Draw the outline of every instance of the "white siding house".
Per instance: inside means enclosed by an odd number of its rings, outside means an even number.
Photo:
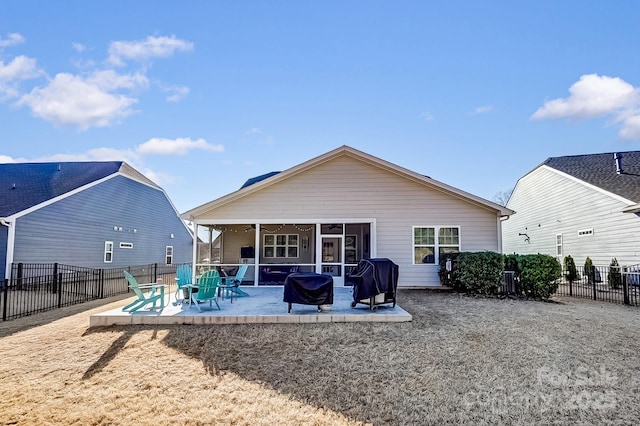
[[[285,171],[250,180],[239,190],[183,213],[182,217],[198,225],[199,247],[193,255],[196,268],[220,264],[231,268],[241,263],[250,263],[253,284],[282,284],[277,274],[294,270],[332,274],[336,285],[348,284],[348,272],[363,258],[387,257],[400,266],[399,286],[408,287],[439,286],[438,267],[438,254],[450,251],[501,251],[500,220],[511,214],[511,210],[349,147],[343,146]]]
[[[517,212],[507,221],[503,223],[503,243],[505,253],[542,253],[556,256],[560,262],[566,255],[571,255],[578,266],[582,266],[588,255],[596,265],[607,266],[614,257],[622,265],[640,264],[640,220],[638,216],[640,196],[640,152],[624,152],[549,158],[518,181],[507,206]]]

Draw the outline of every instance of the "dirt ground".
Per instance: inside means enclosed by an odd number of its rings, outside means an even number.
[[[411,323],[268,324],[200,326],[128,326],[88,329],[90,314],[125,305],[124,300],[97,301],[0,324],[0,425],[60,424],[97,425],[198,425],[221,424],[235,425],[468,424],[634,424],[640,423],[640,358],[639,351],[640,309],[592,301],[560,298],[554,303],[471,297],[420,290],[399,290],[398,303],[414,316]]]

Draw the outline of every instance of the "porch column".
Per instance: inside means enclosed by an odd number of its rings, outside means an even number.
[[[254,255],[254,286],[258,286],[259,282],[259,262],[261,250],[260,243],[260,223],[255,223],[255,231],[256,229],[255,235],[254,248],[255,246]]]

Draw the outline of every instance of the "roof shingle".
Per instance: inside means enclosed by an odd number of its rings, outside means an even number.
[[[610,192],[635,202],[640,202],[640,151],[617,152],[620,159],[622,173],[618,174],[616,170],[616,164],[613,153],[607,153],[557,157],[550,157],[543,164]]]

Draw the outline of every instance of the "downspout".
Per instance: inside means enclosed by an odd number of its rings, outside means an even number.
[[[14,251],[15,233],[15,225],[15,219],[13,223],[4,217],[0,218],[0,225],[8,227],[8,234],[6,251],[5,270],[5,279],[10,278],[11,270],[11,266],[13,262]]]

